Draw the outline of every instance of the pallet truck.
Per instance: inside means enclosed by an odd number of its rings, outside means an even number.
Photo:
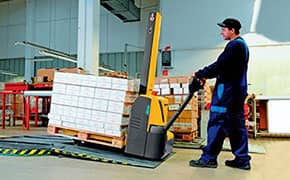
[[[139,95],[132,106],[130,119],[128,127],[128,132],[126,142],[125,153],[130,155],[153,160],[159,160],[163,159],[172,152],[174,137],[173,133],[169,131],[169,129],[192,98],[194,93],[203,87],[204,82],[194,77],[189,84],[189,95],[173,116],[167,122],[168,105],[168,101],[166,98],[153,95],[153,90],[155,79],[157,59],[158,48],[161,20],[161,15],[157,12],[152,12],[149,16],[146,37],[144,55],[143,70],[141,76]]]

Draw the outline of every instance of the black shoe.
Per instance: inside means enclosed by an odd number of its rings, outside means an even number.
[[[226,162],[225,160],[225,165],[233,168],[236,168],[244,170],[250,170],[251,168],[250,163],[241,163],[236,160],[227,160]]]
[[[216,161],[211,161],[205,162],[200,159],[198,160],[193,160],[189,161],[189,166],[195,167],[208,168],[217,168],[217,164],[218,165]]]

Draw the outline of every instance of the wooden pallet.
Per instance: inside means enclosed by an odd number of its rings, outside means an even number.
[[[69,128],[53,126],[49,125],[48,128],[48,133],[54,135],[55,135],[72,138],[78,140],[87,142],[97,144],[108,146],[121,149],[125,146],[125,142],[126,138],[125,137],[125,133],[123,133],[121,137],[108,136],[108,135],[93,133],[93,132],[78,130]]]
[[[193,132],[193,128],[188,127],[188,128],[174,127],[172,127],[173,134],[174,133],[189,133]]]
[[[194,140],[197,136],[197,131],[192,131],[194,132],[186,133],[174,133],[174,137],[175,141],[190,142]]]
[[[121,78],[128,79],[128,73],[124,72],[106,72],[99,75],[104,76],[112,77]]]

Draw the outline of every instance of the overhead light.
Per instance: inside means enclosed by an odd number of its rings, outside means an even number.
[[[77,60],[71,57],[62,56],[51,52],[49,52],[45,50],[40,50],[39,52],[40,54],[52,57],[59,59],[60,59],[71,62],[76,63],[77,63]]]
[[[40,50],[39,53],[43,55],[49,56],[60,59],[71,62],[76,63],[77,63],[77,60],[76,60],[72,58],[67,57],[58,55],[51,52],[46,51],[44,50]],[[115,71],[110,69],[99,66],[98,69],[110,72],[115,72]]]
[[[29,46],[30,47],[38,49],[40,54],[43,55],[59,59],[67,61],[74,63],[78,63],[77,58],[63,52],[62,52],[46,47],[33,43],[25,41],[17,41],[19,42],[15,42],[15,45]],[[44,59],[38,58],[40,59],[30,59],[34,62],[45,61],[54,61],[52,60]],[[115,71],[104,67],[100,67],[99,65],[98,69],[110,72],[115,72]]]
[[[19,45],[26,46],[38,49],[39,50],[44,50],[48,52],[51,52],[58,55],[63,56],[71,57],[71,55],[64,52],[59,51],[54,49],[52,49],[48,47],[43,46],[38,44],[26,41],[18,41],[17,43],[16,41],[14,45]]]
[[[2,70],[0,70],[0,74],[12,76],[18,76],[18,74],[9,72]]]
[[[99,66],[98,69],[101,70],[107,71],[110,72],[116,72],[113,70],[109,69]]]

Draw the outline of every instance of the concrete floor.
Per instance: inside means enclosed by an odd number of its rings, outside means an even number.
[[[194,180],[204,179],[209,180],[213,179],[218,180],[220,179],[225,180],[269,180],[290,180],[290,153],[288,152],[290,148],[290,139],[260,139],[251,141],[252,145],[255,143],[264,145],[267,151],[266,155],[252,154],[252,171],[245,171],[229,168],[224,165],[224,160],[233,158],[230,152],[222,152],[219,158],[219,167],[216,169],[207,169],[193,168],[188,166],[188,161],[193,158],[198,158],[200,154],[200,150],[179,149],[173,149],[177,153],[171,157],[155,169],[149,169],[118,165],[64,158],[52,157],[33,157],[29,158],[11,157],[0,157],[0,165],[1,179],[10,180],[32,180],[37,179],[46,180],[67,179],[71,180],[112,179],[140,180],[145,179],[178,179],[185,180],[189,179]],[[0,135],[31,134],[44,134],[46,129],[33,129],[27,132],[9,128],[5,130],[0,130]]]

